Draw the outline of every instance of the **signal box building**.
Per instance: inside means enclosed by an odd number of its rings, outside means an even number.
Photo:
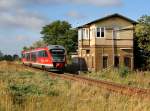
[[[137,22],[119,14],[113,14],[108,16],[107,16],[91,22],[84,25],[78,27],[78,54],[79,58],[80,70],[84,70],[99,71],[103,69],[105,69],[113,67],[119,67],[120,65],[124,65],[128,67],[132,70],[134,67],[133,45],[134,32],[134,28]]]

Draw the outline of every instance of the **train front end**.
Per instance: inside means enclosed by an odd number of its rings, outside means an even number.
[[[51,53],[52,62],[54,69],[58,70],[59,71],[63,71],[66,63],[66,52],[64,47],[59,45],[53,45],[48,47],[49,49],[50,55]]]

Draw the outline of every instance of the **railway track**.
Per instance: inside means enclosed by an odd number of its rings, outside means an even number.
[[[150,89],[146,89],[142,88],[133,87],[125,85],[119,84],[112,82],[105,81],[101,80],[97,80],[90,78],[85,77],[78,75],[66,73],[64,74],[60,74],[52,72],[48,72],[51,77],[54,78],[58,77],[66,80],[70,80],[75,81],[86,84],[95,86],[105,89],[110,90],[110,91],[126,95],[131,96],[146,97],[150,98]],[[34,68],[34,70],[41,71],[41,69]],[[45,72],[47,72],[46,70]]]
[[[102,88],[109,90],[113,92],[114,92],[126,95],[133,96],[141,96],[139,97],[143,96],[150,97],[150,89],[139,88],[127,86],[128,85],[123,85],[111,82],[99,80],[91,79],[92,78],[83,77],[78,75],[68,74],[62,74],[50,73],[50,76],[55,77],[59,77],[63,79],[69,80],[76,81],[90,85],[92,85]]]

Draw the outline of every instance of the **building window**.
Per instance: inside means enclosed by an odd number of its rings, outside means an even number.
[[[99,28],[97,28],[97,37],[101,38],[105,37],[105,28],[103,27]]]
[[[90,30],[86,29],[86,38],[89,39],[89,31]]]
[[[82,29],[79,29],[78,32],[78,40],[82,40]]]
[[[108,64],[108,56],[103,56],[103,68],[107,68]]]
[[[90,50],[86,50],[86,54],[90,54]]]
[[[82,29],[82,33],[83,37],[82,35],[83,39],[89,39],[89,29],[88,28],[84,28]]]
[[[104,37],[104,30],[106,29],[102,28],[101,29],[101,37]]]
[[[97,37],[100,37],[100,28],[97,28]]]
[[[83,39],[85,39],[86,34],[86,30],[85,29],[81,30],[83,31]]]
[[[119,56],[115,56],[114,61],[115,59],[114,64],[114,66],[117,67],[119,67]]]
[[[124,64],[125,66],[130,68],[131,66],[131,58],[129,57],[124,57]]]

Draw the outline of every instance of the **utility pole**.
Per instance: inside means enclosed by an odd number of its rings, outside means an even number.
[[[116,32],[115,28],[113,28],[112,31],[113,32],[112,37],[112,56],[113,64],[113,68],[115,65],[115,44]]]
[[[77,30],[79,31],[80,30],[80,32],[78,36],[78,37],[82,37],[77,39],[79,39],[78,42],[78,46],[79,52],[78,53],[80,53],[79,59],[79,69],[78,74],[80,74],[82,70],[82,55],[83,41],[83,30],[82,29]],[[79,54],[78,54],[78,55],[79,55]]]

